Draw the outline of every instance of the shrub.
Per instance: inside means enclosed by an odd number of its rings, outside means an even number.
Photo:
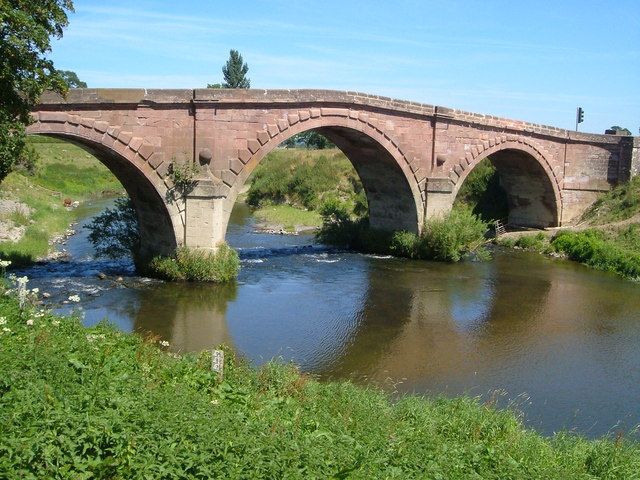
[[[481,248],[488,226],[468,209],[459,208],[453,210],[446,216],[429,220],[425,223],[424,231],[421,236],[419,257],[450,262],[457,262],[476,249]]]
[[[396,256],[410,258],[415,258],[419,255],[420,237],[414,233],[403,231],[398,231],[393,234],[389,248],[391,253]]]
[[[224,283],[234,280],[238,275],[240,264],[237,252],[225,244],[220,244],[216,252],[210,252],[191,249],[187,247],[180,247],[172,257],[156,257],[152,259],[148,267],[151,274],[170,281],[190,281]]]
[[[327,197],[336,197],[346,202],[350,211],[359,214],[366,211],[366,201],[360,181],[352,165],[340,151],[330,151],[319,155],[315,152],[302,150],[278,150],[271,153],[258,167],[253,175],[246,199],[247,204],[254,207],[260,207],[270,204],[286,204],[310,210],[319,210]]]
[[[546,244],[546,237],[541,231],[535,235],[524,235],[519,237],[515,242],[515,246],[525,249],[530,250],[534,250],[540,252],[545,250]]]
[[[486,259],[488,254],[483,246],[487,225],[468,209],[457,208],[444,217],[427,221],[423,233],[419,235],[404,231],[383,231],[370,228],[367,218],[353,220],[349,215],[345,206],[338,201],[331,201],[324,204],[321,210],[323,217],[323,226],[316,236],[320,242],[342,246],[370,253],[383,253],[409,258],[456,262],[472,253],[478,253],[478,259]]]

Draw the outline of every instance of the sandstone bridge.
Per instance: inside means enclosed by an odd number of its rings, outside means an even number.
[[[425,219],[450,210],[457,193],[470,171],[483,159],[490,155],[508,197],[510,224],[535,227],[559,226],[575,220],[600,193],[640,172],[640,138],[578,133],[552,127],[360,93],[318,90],[231,90],[217,89],[173,90],[120,89],[71,89],[66,98],[47,93],[35,109],[28,133],[50,135],[74,141],[93,152],[117,177],[131,197],[138,214],[144,256],[170,253],[179,245],[209,249],[224,239],[229,217],[240,189],[261,160],[290,136],[313,129],[332,140],[352,162],[366,191],[371,225],[376,228],[419,231]],[[174,165],[194,165],[198,184],[185,192],[176,192]]]

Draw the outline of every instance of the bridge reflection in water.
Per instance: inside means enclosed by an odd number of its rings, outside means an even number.
[[[395,387],[400,392],[486,395],[495,388],[508,391],[501,404],[525,392],[531,401],[518,400],[530,423],[547,433],[567,426],[591,435],[603,434],[619,421],[628,428],[640,422],[640,414],[634,406],[640,393],[640,353],[636,347],[640,334],[640,301],[636,284],[571,263],[551,260],[534,254],[498,252],[492,262],[451,265],[380,258],[341,253],[305,253],[268,257],[245,264],[237,289],[226,287],[162,286],[137,292],[135,330],[153,331],[170,342],[175,350],[200,350],[225,342],[235,347],[238,352],[258,364],[275,357],[294,362],[324,378],[351,378],[357,381]]]

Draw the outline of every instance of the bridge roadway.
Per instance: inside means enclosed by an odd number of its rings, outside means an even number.
[[[371,225],[377,228],[419,231],[425,219],[449,211],[465,178],[479,161],[490,155],[509,198],[509,223],[538,228],[572,223],[599,195],[640,172],[640,138],[579,133],[553,127],[360,93],[322,90],[259,90],[211,89],[167,90],[125,89],[72,89],[66,98],[46,93],[33,111],[28,133],[52,135],[77,142],[95,154],[116,176],[130,195],[138,214],[144,257],[169,253],[179,245],[210,249],[224,239],[228,220],[237,196],[249,175],[267,154],[291,136],[312,129],[328,137],[347,155],[361,178],[368,200]],[[185,189],[175,184],[176,174],[188,167],[195,171],[196,185]]]

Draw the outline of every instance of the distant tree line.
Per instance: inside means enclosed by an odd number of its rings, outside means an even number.
[[[293,148],[300,147],[319,150],[336,147],[333,143],[324,136],[314,130],[310,130],[293,136],[286,140],[282,145],[286,148]]]

